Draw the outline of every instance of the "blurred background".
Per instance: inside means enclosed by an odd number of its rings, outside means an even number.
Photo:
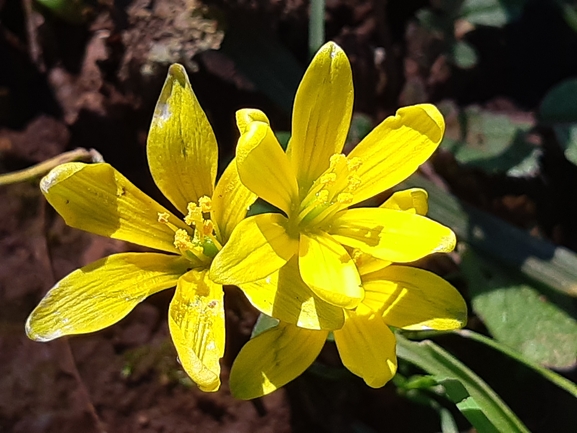
[[[417,263],[447,278],[463,293],[470,306],[469,328],[494,339],[529,360],[576,381],[577,341],[577,114],[577,0],[328,0],[321,15],[326,39],[339,43],[351,61],[355,87],[355,113],[347,146],[350,150],[371,128],[401,106],[424,102],[435,103],[445,115],[448,130],[440,149],[418,174],[401,186],[423,185],[430,193],[430,217],[454,228],[461,243],[455,253]],[[328,342],[318,361],[304,375],[276,393],[251,403],[232,399],[225,380],[234,357],[250,336],[257,314],[236,288],[226,288],[227,349],[223,364],[223,387],[215,394],[200,393],[180,369],[167,330],[167,313],[172,291],[161,292],[142,303],[120,323],[101,332],[42,344],[29,341],[24,334],[24,320],[50,287],[67,273],[108,254],[143,249],[67,228],[39,193],[38,179],[0,187],[0,433],[155,432],[441,432],[441,416],[452,416],[460,431],[471,431],[469,423],[441,393],[409,383],[423,371],[403,360],[396,380],[379,390],[371,389],[341,366],[333,343]],[[219,143],[221,169],[232,158],[238,134],[233,117],[238,108],[253,107],[265,110],[281,140],[290,135],[290,114],[295,91],[316,46],[310,37],[310,6],[307,0],[0,0],[0,174],[22,169],[77,147],[93,148],[146,193],[170,208],[153,183],[145,159],[146,132],[169,65],[177,61],[187,68],[192,86],[214,129]],[[455,334],[435,337],[434,341],[480,375],[533,432],[577,432],[575,400],[527,367],[480,343]]]

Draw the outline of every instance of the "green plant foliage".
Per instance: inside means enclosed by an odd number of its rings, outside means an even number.
[[[473,67],[477,64],[478,60],[478,56],[476,51],[474,47],[468,43],[464,41],[456,41],[452,46],[451,56],[454,63],[459,67],[464,69],[468,69]]]
[[[539,108],[539,120],[542,125],[552,127],[558,142],[564,152],[566,158],[573,163],[577,165],[577,79],[570,79],[562,82],[550,90],[544,98]]]
[[[472,24],[497,27],[501,27],[507,24],[513,20],[519,17],[527,0],[464,0],[460,9],[460,16]]]
[[[36,0],[38,4],[42,5],[49,10],[56,16],[64,21],[74,24],[82,24],[85,20],[85,9],[87,8],[86,3],[82,0]]]
[[[553,128],[558,142],[564,152],[565,157],[574,164],[577,165],[577,123],[570,125],[564,125],[556,126]]]
[[[469,329],[452,331],[456,334],[464,338],[470,339],[490,347],[512,358],[536,372],[573,396],[577,398],[577,384],[574,383],[549,369],[529,360],[514,350],[505,345],[485,336],[470,330]]]
[[[427,376],[419,375],[406,378],[398,372],[393,380],[397,388],[398,393],[407,399],[417,404],[431,408],[438,414],[442,433],[459,433],[457,424],[451,411],[438,402],[440,396],[444,397],[445,391],[442,385],[439,385],[433,376]]]
[[[452,228],[460,242],[467,242],[477,251],[487,255],[505,265],[519,270],[522,275],[564,295],[577,296],[577,255],[564,247],[556,246],[549,242],[532,236],[526,231],[513,226],[496,217],[464,203],[421,176],[414,175],[399,185],[398,189],[417,187],[426,189],[429,195],[429,217]]]
[[[525,134],[532,126],[531,121],[521,120],[515,120],[504,114],[498,114],[487,111],[475,106],[471,106],[458,113],[459,123],[458,127],[459,131],[452,131],[444,137],[441,147],[451,152],[462,165],[479,168],[490,174],[501,173],[524,175],[536,171],[538,164],[538,155],[535,146],[525,141]],[[443,104],[444,111],[452,110],[447,104]]]
[[[577,123],[577,78],[573,78],[562,82],[550,90],[543,99],[539,108],[539,122],[545,125],[551,126],[568,123]]]
[[[480,433],[506,432],[508,433],[521,432],[529,431],[511,410],[483,380],[467,367],[456,359],[450,354],[429,340],[418,342],[413,342],[397,333],[397,356],[415,365],[433,376],[438,384],[443,385],[447,396]]]
[[[577,5],[573,4],[574,5],[570,4],[566,1],[558,0],[557,3],[561,9],[561,13],[563,18],[570,28],[577,32]]]
[[[461,269],[467,280],[473,310],[483,321],[495,339],[514,349],[531,361],[553,368],[573,368],[577,360],[577,322],[573,317],[575,312],[570,303],[566,302],[563,309],[554,303],[528,282],[517,276],[510,270],[469,250],[462,255]]]

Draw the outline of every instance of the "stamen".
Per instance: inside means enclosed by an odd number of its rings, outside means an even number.
[[[186,231],[182,229],[178,229],[175,234],[174,239],[174,243],[175,247],[182,251],[187,250],[198,252],[202,253],[202,248],[195,245],[191,240],[190,236]]]
[[[346,193],[342,193],[338,194],[337,198],[337,202],[341,204],[348,204],[352,203],[353,199],[353,195],[350,193],[344,192]]]
[[[179,229],[175,232],[174,243],[175,247],[187,258],[192,261],[197,263],[206,264],[210,262],[210,258],[205,255],[204,252],[203,247],[197,244],[195,244],[188,233],[184,229]]]
[[[185,223],[195,228],[194,234],[192,242],[202,249],[204,256],[213,257],[223,248],[217,238],[217,227],[210,218],[210,214],[212,210],[212,203],[211,198],[207,196],[199,198],[198,204],[190,202],[187,206],[188,213],[185,217]]]
[[[337,179],[337,175],[334,173],[324,173],[320,178],[320,183],[327,186],[334,184]]]
[[[356,172],[363,162],[360,158],[356,157],[349,159],[343,154],[335,154],[330,157],[329,167],[313,184],[311,188],[301,203],[300,210],[297,219],[297,224],[301,225],[303,223],[309,226],[316,225],[333,216],[339,211],[345,208],[353,202],[354,198],[354,192],[362,182]]]
[[[188,213],[185,217],[184,220],[187,225],[192,226],[202,225],[203,217],[202,213],[202,209],[195,203],[190,202],[187,206]]]
[[[212,203],[211,198],[207,196],[202,196],[204,197],[200,197],[198,202],[200,207],[201,208],[203,213],[210,213],[212,209]]]
[[[350,172],[354,172],[358,170],[358,169],[362,164],[362,160],[358,157],[354,157],[347,160],[347,167],[349,171]]]

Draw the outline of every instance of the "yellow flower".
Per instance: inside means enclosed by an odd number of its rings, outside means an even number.
[[[456,238],[451,230],[421,215],[384,208],[348,208],[397,184],[413,173],[436,149],[444,133],[444,118],[433,105],[423,104],[403,108],[380,124],[347,156],[341,154],[350,123],[353,101],[352,75],[347,57],[335,43],[327,43],[318,52],[305,74],[296,94],[292,122],[292,134],[286,154],[280,147],[265,115],[257,110],[240,110],[237,114],[237,123],[241,133],[237,149],[237,167],[242,183],[253,192],[284,212],[257,215],[243,220],[234,231],[229,242],[215,259],[211,268],[211,278],[219,283],[241,285],[259,280],[271,275],[296,255],[301,278],[318,298],[338,307],[355,308],[364,297],[360,274],[346,247],[353,248],[384,261],[401,263],[412,262],[434,252],[452,251]]]
[[[361,377],[370,386],[376,388],[384,386],[396,373],[397,365],[395,336],[388,326],[409,330],[452,330],[464,326],[467,319],[467,309],[465,301],[456,289],[443,279],[428,271],[401,265],[391,265],[363,254],[358,255],[353,252],[365,295],[360,304],[355,309],[343,309],[345,319],[342,328],[334,330],[334,339],[343,364],[353,373]],[[305,329],[282,321],[278,325],[256,336],[245,345],[234,362],[230,376],[230,387],[234,396],[243,399],[252,399],[269,393],[281,387],[305,371],[318,356],[330,331]],[[427,209],[427,195],[423,190],[413,189],[394,194],[382,207],[411,214],[425,215]],[[297,266],[296,260],[291,260],[283,269]]]
[[[42,191],[49,202],[70,226],[113,238],[123,240],[169,253],[130,253],[114,254],[73,272],[55,285],[31,314],[26,324],[26,332],[30,338],[39,341],[48,341],[66,335],[97,331],[117,322],[148,296],[165,289],[176,286],[169,313],[169,329],[182,366],[203,391],[216,391],[220,385],[220,359],[223,355],[225,343],[225,329],[222,287],[207,276],[210,264],[229,238],[233,229],[243,218],[256,196],[241,184],[234,161],[227,168],[215,187],[218,158],[218,149],[213,131],[193,92],[184,68],[176,64],[171,66],[154,113],[147,144],[148,162],[154,181],[163,193],[184,216],[184,221],[148,197],[108,164],[67,163],[54,169],[40,182]]]

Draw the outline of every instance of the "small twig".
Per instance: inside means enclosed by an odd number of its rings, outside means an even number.
[[[89,162],[103,162],[103,158],[96,150],[92,149],[88,150],[83,148],[77,148],[75,150],[63,153],[33,166],[25,169],[10,173],[0,175],[0,185],[6,185],[24,181],[44,175],[53,168],[63,163],[81,160]]]
[[[32,63],[37,67],[40,72],[44,73],[46,69],[37,36],[38,34],[35,19],[37,12],[34,11],[32,4],[32,0],[23,0],[23,6],[26,19],[26,26],[29,49],[29,53]]]

